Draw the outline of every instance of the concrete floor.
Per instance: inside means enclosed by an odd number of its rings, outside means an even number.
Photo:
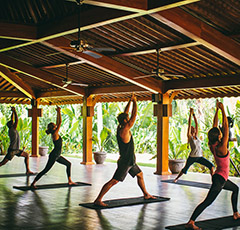
[[[92,186],[40,190],[24,192],[14,189],[13,186],[29,185],[35,176],[27,177],[18,177],[0,178],[0,229],[8,230],[35,229],[52,229],[109,230],[161,230],[168,226],[187,222],[197,204],[207,195],[207,189],[197,188],[165,183],[160,182],[163,179],[174,178],[176,175],[164,176],[154,175],[155,168],[141,167],[144,174],[147,189],[152,194],[171,198],[170,201],[131,206],[97,211],[89,209],[79,206],[79,203],[91,202],[95,199],[103,184],[111,178],[116,168],[116,164],[112,163],[106,163],[103,165],[81,165],[79,159],[73,158],[68,158],[72,163],[72,179],[75,181],[91,183]],[[222,191],[218,198],[210,207],[206,209],[198,219],[201,220],[227,216],[232,214],[230,199],[230,192]],[[137,186],[136,179],[128,175],[126,179],[123,183],[118,184],[109,191],[103,199],[111,199],[141,196],[141,191]],[[52,169],[37,184],[63,183],[67,181],[64,166],[56,163]],[[22,158],[15,157],[11,162],[0,168],[0,175],[18,173],[23,173],[25,169]],[[30,158],[30,166],[32,171],[40,171],[45,165],[48,157]],[[189,173],[180,179],[193,180],[210,183],[210,176],[205,174]],[[230,178],[235,182],[240,186],[240,178]]]

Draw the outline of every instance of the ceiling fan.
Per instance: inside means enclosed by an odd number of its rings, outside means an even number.
[[[77,52],[82,52],[91,56],[95,58],[99,58],[102,57],[99,53],[104,52],[113,52],[117,50],[115,48],[107,47],[98,47],[100,48],[90,46],[86,41],[80,38],[80,30],[81,32],[80,23],[80,8],[81,6],[84,2],[84,0],[66,0],[69,1],[77,3],[78,7],[78,39],[76,40],[72,40],[70,43],[70,47],[63,47],[69,49],[67,48],[73,49]],[[96,51],[95,52],[91,52],[94,51]]]
[[[160,69],[159,66],[159,56],[161,51],[160,49],[156,49],[157,55],[157,64],[156,69],[154,69],[152,70],[152,74],[146,75],[135,77],[134,78],[134,79],[138,79],[143,78],[154,76],[162,79],[163,80],[170,80],[172,76],[173,77],[184,77],[183,75],[173,74],[169,74],[165,73],[164,69]]]
[[[77,83],[71,82],[73,81],[69,79],[68,76],[68,70],[69,64],[66,64],[66,77],[62,80],[63,86],[61,86],[65,88],[69,85],[75,85],[79,86],[86,87],[89,85],[81,83]]]

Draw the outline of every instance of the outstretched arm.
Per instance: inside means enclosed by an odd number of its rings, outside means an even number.
[[[55,132],[58,132],[60,128],[62,122],[61,113],[61,108],[57,106],[56,110],[57,112],[57,118],[56,123],[57,127]]]
[[[188,128],[187,132],[188,142],[191,136],[191,120],[193,112],[193,110],[191,107],[190,110],[188,122]]]
[[[15,107],[12,107],[11,110],[12,111],[11,120],[14,121],[13,126],[14,129],[16,129],[18,124],[18,118]]]
[[[219,103],[217,99],[216,106],[216,111],[214,117],[213,123],[213,127],[217,127],[218,125],[218,113],[219,109],[218,104]]]
[[[132,97],[131,97],[128,102],[125,108],[124,113],[127,113],[128,115],[130,107],[131,100],[132,102]]]
[[[224,155],[226,154],[228,144],[229,134],[228,122],[225,112],[223,104],[220,102],[218,102],[217,105],[220,110],[221,110],[222,114],[222,128],[223,126],[222,132],[223,136],[221,141],[221,145],[219,146],[218,151]]]
[[[137,113],[137,101],[136,103],[137,100],[135,96],[133,96],[132,99],[133,105],[132,109],[131,118],[129,120],[129,128],[131,128],[134,124],[136,119]]]
[[[194,112],[193,111],[193,116],[195,124],[196,134],[197,137],[198,135],[198,123]]]

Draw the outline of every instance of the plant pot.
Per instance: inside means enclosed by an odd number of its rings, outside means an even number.
[[[180,172],[184,166],[185,162],[185,160],[181,159],[176,159],[170,160],[169,158],[169,168],[172,173],[175,174]]]
[[[48,152],[49,147],[47,146],[39,146],[39,152],[40,156],[46,156]]]
[[[106,158],[106,152],[93,152],[94,156],[94,161],[95,159],[96,164],[103,164]]]

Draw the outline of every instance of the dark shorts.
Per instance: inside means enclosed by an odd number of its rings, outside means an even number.
[[[138,173],[142,172],[140,168],[139,168],[137,164],[131,165],[132,166],[127,165],[123,165],[118,163],[118,166],[113,176],[113,180],[114,179],[118,181],[123,181],[127,175],[128,173],[134,178]]]
[[[24,150],[18,150],[8,149],[7,156],[6,154],[6,159],[10,160],[11,161],[12,160],[14,156],[16,156],[20,157],[23,151]]]

